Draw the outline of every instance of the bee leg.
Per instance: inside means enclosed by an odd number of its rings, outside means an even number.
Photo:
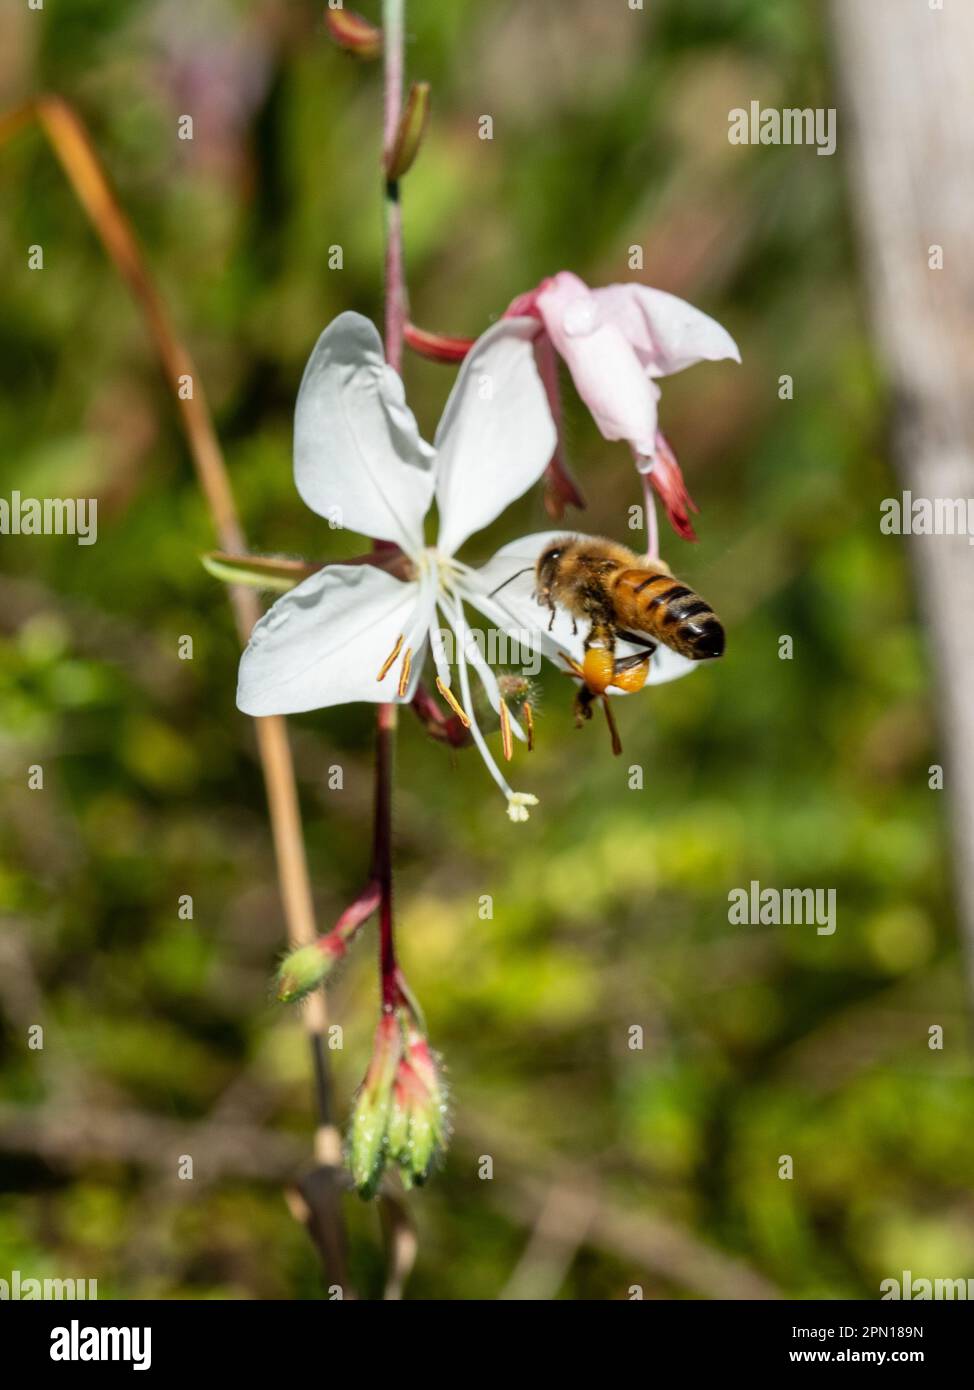
[[[607,724],[609,730],[613,756],[619,756],[622,752],[622,745],[615,719],[610,704],[610,698],[607,694],[602,700]]]
[[[577,623],[575,618],[573,616],[572,621],[572,632],[573,636],[577,636]]]
[[[634,670],[647,662],[648,658],[647,654],[641,652],[636,654],[616,659],[614,663],[614,670],[615,674],[619,674]]]
[[[576,694],[574,704],[575,723],[577,728],[581,728],[586,721],[591,720],[593,703],[598,697],[591,691],[587,685],[582,684]]]
[[[614,639],[610,628],[594,623],[586,640],[582,667],[585,683],[594,695],[601,695],[612,682],[615,668]]]

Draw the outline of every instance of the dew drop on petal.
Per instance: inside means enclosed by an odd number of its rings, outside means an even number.
[[[590,298],[582,297],[567,305],[563,317],[563,327],[566,334],[572,337],[584,336],[592,332],[596,326],[597,316],[597,306]]]

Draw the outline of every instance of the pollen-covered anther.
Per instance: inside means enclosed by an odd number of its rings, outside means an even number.
[[[499,713],[503,752],[506,761],[511,761],[513,754],[513,739],[510,716],[507,703],[501,698],[499,704]]]
[[[450,689],[438,676],[436,682],[438,691],[465,728],[470,728],[471,720]]]
[[[397,691],[399,698],[403,698],[408,687],[411,668],[412,653],[412,649],[407,647],[404,654],[399,679]]]
[[[388,673],[398,656],[404,641],[404,634],[400,634],[392,651],[383,663],[376,677],[377,682],[381,682]]]
[[[528,752],[533,751],[534,743],[534,724],[533,709],[530,701],[525,701],[522,710],[525,728]]]

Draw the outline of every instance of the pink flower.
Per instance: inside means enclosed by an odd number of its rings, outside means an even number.
[[[635,283],[611,285],[594,291],[573,273],[562,271],[513,301],[505,315],[538,317],[545,331],[536,349],[540,357],[551,344],[567,364],[576,387],[606,440],[628,440],[640,471],[647,474],[662,499],[673,527],[685,538],[695,539],[687,510],[692,507],[676,458],[658,430],[657,411],[660,392],[656,379],[682,370],[698,361],[726,359],[741,360],[734,340],[716,321],[670,293]],[[556,421],[559,417],[555,386],[543,372]]]

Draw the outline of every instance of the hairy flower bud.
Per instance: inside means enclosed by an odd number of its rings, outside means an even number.
[[[436,1063],[427,1040],[413,1024],[408,1026],[405,1052],[397,1070],[388,1135],[389,1158],[399,1164],[403,1186],[421,1185],[427,1180],[439,1155],[445,1147],[447,1136],[445,1093]]]
[[[372,1057],[366,1076],[357,1096],[351,1122],[348,1144],[348,1157],[354,1183],[362,1197],[367,1198],[375,1194],[382,1176],[387,1154],[387,1132],[392,1111],[394,1087],[403,1049],[402,1026],[398,1014],[391,1012],[382,1016],[376,1031]]]
[[[398,1164],[405,1188],[425,1183],[447,1141],[446,1096],[439,1069],[425,1036],[403,1009],[383,1016],[377,1029],[372,1060],[356,1101],[348,1141],[348,1155],[352,1176],[360,1195],[368,1199],[377,1192],[386,1163]]]
[[[301,1000],[322,984],[345,953],[345,945],[330,934],[319,938],[316,942],[299,948],[291,952],[282,960],[277,973],[277,998],[280,1002],[289,1003]]]

